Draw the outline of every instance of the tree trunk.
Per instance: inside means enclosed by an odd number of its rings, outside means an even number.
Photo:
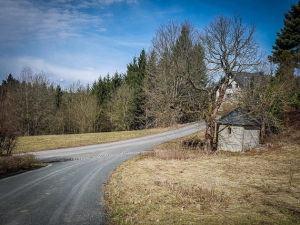
[[[208,114],[206,117],[206,123],[205,142],[205,150],[208,151],[212,151],[213,149],[213,143],[215,132],[215,125],[216,121],[217,113],[223,101],[225,94],[229,81],[229,73],[227,73],[225,78],[225,82],[223,84],[219,89],[219,95],[216,101],[217,102],[213,102],[212,97],[213,94],[215,94],[214,92],[210,93],[209,104],[209,109]]]
[[[208,152],[213,150],[213,143],[215,131],[215,124],[216,112],[218,111],[213,110],[213,104],[212,99],[210,96],[209,103],[209,108],[208,113],[206,116],[206,123],[205,140],[205,150],[208,151]]]
[[[207,122],[209,123],[206,124],[205,141],[205,151],[209,152],[213,150],[213,146],[214,132],[214,127],[215,129],[214,123]]]
[[[260,143],[263,144],[264,144],[265,139],[265,135],[266,127],[265,122],[262,122],[261,130]]]

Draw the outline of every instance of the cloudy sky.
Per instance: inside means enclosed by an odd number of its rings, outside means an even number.
[[[277,34],[283,26],[283,14],[291,9],[291,4],[296,4],[298,0],[161,0],[90,0],[86,1],[80,0],[0,0],[0,82],[11,73],[14,77],[18,78],[22,69],[26,66],[30,67],[34,73],[42,73],[54,83],[64,85],[80,80],[84,84],[90,84],[100,76],[104,76],[108,73],[113,74],[117,71],[122,73],[126,71],[126,65],[131,62],[134,56],[138,56],[143,48],[147,51],[158,27],[163,24],[167,24],[170,19],[180,22],[189,20],[200,32],[215,15],[222,14],[230,16],[236,12],[242,15],[245,23],[254,23],[257,28],[256,36],[263,50],[270,54]]]

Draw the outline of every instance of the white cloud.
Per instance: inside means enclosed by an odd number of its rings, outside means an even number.
[[[141,43],[134,38],[130,38],[130,41],[125,41],[125,36],[118,36],[112,37],[107,34],[107,27],[112,30],[107,24],[103,24],[105,19],[111,20],[114,15],[107,10],[100,10],[98,14],[88,14],[88,10],[83,9],[81,3],[86,3],[92,4],[96,7],[100,7],[120,2],[127,3],[137,2],[136,1],[120,0],[97,0],[85,1],[63,0],[40,1],[38,0],[0,0],[0,83],[10,72],[14,77],[18,77],[23,67],[28,66],[32,69],[34,73],[39,73],[43,72],[52,82],[58,83],[61,79],[65,80],[64,83],[71,83],[80,79],[83,83],[91,83],[96,80],[100,75],[104,76],[108,73],[112,74],[117,71],[122,72],[126,72],[126,64],[130,62],[133,56],[140,53],[145,44]],[[92,5],[85,4],[86,8]]]
[[[26,40],[34,40],[47,39],[64,38],[70,36],[79,35],[79,31],[86,26],[97,26],[101,24],[103,20],[99,16],[83,13],[69,5],[64,5],[64,7],[51,7],[40,4],[38,5],[28,0],[2,0],[0,10],[0,41],[3,42],[16,41],[21,39]]]
[[[79,64],[80,56],[75,58],[73,64],[65,65],[59,65],[55,63],[51,63],[45,60],[46,59],[24,56],[24,57],[10,58],[0,58],[0,64],[2,64],[0,78],[0,82],[5,79],[11,73],[15,78],[19,78],[20,73],[23,68],[27,66],[31,68],[34,74],[38,74],[43,73],[52,82],[57,83],[62,82],[66,85],[70,84],[79,80],[84,84],[91,84],[101,76],[106,76],[107,72],[113,75],[116,71],[121,72],[126,68],[126,62],[119,60],[108,60],[107,62],[103,61],[98,68],[92,65],[88,66],[84,66],[84,64]],[[88,57],[82,56],[83,59]]]
[[[102,71],[98,69],[94,68],[85,68],[75,69],[67,67],[59,66],[51,64],[45,61],[44,59],[28,57],[19,57],[21,58],[17,58],[17,60],[16,64],[17,64],[19,68],[26,66],[28,66],[37,74],[43,72],[51,81],[55,83],[59,81],[63,80],[67,83],[72,83],[78,80],[85,84],[90,83],[90,85],[93,81],[97,80],[100,75]]]
[[[104,28],[101,28],[97,30],[100,32],[104,32],[108,29]]]
[[[72,36],[77,36],[87,27],[93,27],[97,30],[105,31],[101,27],[103,19],[114,15],[111,13],[103,12],[103,15],[93,15],[81,10],[84,8],[99,8],[113,4],[123,2],[128,3],[136,3],[136,0],[101,0],[79,1],[79,2],[72,0],[59,0],[47,2],[43,1],[21,0],[1,0],[0,15],[0,42],[5,44],[13,42],[24,41],[46,40],[50,39],[65,38]]]
[[[108,5],[110,4],[123,2],[130,3],[137,3],[137,0],[98,0],[99,3]]]
[[[82,1],[76,6],[79,8],[89,8],[96,7],[105,8],[105,6],[108,6],[117,3],[122,3],[122,2],[130,4],[139,2],[137,1],[139,0],[91,0],[87,1]]]

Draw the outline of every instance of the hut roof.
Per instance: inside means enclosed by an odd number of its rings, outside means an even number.
[[[228,114],[222,117],[218,120],[218,123],[226,125],[246,126],[259,126],[262,124],[258,120],[250,116],[249,113],[244,112],[240,107],[239,107]]]

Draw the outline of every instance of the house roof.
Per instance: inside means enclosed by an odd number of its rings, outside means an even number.
[[[238,83],[239,87],[243,88],[251,85],[251,83],[255,83],[259,82],[262,78],[268,76],[266,75],[265,75],[261,72],[252,73],[248,72],[241,72],[233,71],[230,77],[231,78]],[[220,83],[221,86],[224,81],[225,77],[222,77]],[[217,86],[217,88],[216,91],[218,88]]]
[[[226,125],[246,126],[260,126],[261,124],[258,120],[250,116],[249,113],[244,112],[240,107],[239,107],[228,114],[222,117],[218,120],[218,123]]]
[[[239,86],[243,88],[243,87],[248,86],[252,83],[250,82],[254,82],[261,77],[262,73],[257,73],[241,72],[233,72],[234,76],[234,80],[239,84]]]

